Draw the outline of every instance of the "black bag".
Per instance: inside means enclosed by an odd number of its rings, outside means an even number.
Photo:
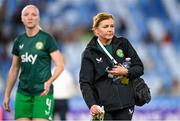
[[[145,82],[142,78],[138,78],[134,80],[133,81],[133,85],[135,96],[135,105],[139,106],[143,106],[145,103],[149,103],[151,99],[151,95],[150,90],[146,83]]]

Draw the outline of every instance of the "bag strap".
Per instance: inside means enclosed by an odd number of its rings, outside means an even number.
[[[97,41],[98,43],[104,51],[113,62],[114,64],[118,64],[118,63],[113,57],[107,50],[104,46],[99,39],[98,37]]]

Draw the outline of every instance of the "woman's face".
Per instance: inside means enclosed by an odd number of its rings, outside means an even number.
[[[110,18],[111,19],[107,19],[100,22],[98,27],[94,30],[96,35],[101,39],[99,40],[106,40],[104,41],[109,40],[111,40],[113,37],[115,32],[114,21],[114,20]]]
[[[28,7],[23,9],[21,17],[22,21],[25,26],[26,27],[30,29],[31,29],[37,26],[38,24],[39,26],[39,13],[37,9],[38,8],[36,8],[33,6],[28,6]]]

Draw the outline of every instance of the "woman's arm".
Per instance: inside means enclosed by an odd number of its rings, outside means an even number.
[[[46,81],[44,87],[44,91],[39,95],[42,96],[47,95],[49,91],[49,89],[52,83],[60,74],[64,69],[64,64],[63,57],[59,51],[58,50],[56,51],[52,51],[54,52],[50,53],[50,55],[56,67],[55,68],[54,72],[50,78],[48,78],[50,79]]]
[[[57,78],[64,69],[64,64],[63,57],[59,51],[55,51],[50,54],[53,61],[55,65],[56,66],[53,74],[49,80],[47,80],[51,83]]]
[[[127,73],[128,78],[135,78],[139,77],[144,74],[144,67],[142,62],[136,51],[128,40],[125,40],[127,53],[127,57],[130,57],[131,59],[131,65],[129,69],[128,70],[128,75]]]
[[[3,106],[6,111],[10,112],[9,103],[9,98],[13,87],[15,83],[16,82],[20,67],[20,58],[18,56],[14,55],[13,54],[13,58],[11,67],[8,74],[7,84],[6,85],[4,97]]]

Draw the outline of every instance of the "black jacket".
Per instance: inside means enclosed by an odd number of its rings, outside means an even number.
[[[136,52],[128,40],[122,37],[118,38],[117,37],[113,37],[111,44],[112,44],[113,53],[112,55],[118,63],[123,63],[126,57],[130,57],[131,59],[131,66],[128,70],[128,78],[130,79],[128,85],[125,85],[118,83],[112,81],[112,78],[108,78],[108,73],[106,72],[106,68],[112,64],[110,58],[101,50],[100,50],[96,47],[97,43],[97,37],[93,37],[89,44],[87,46],[85,50],[82,55],[82,58],[80,74],[80,86],[83,96],[84,99],[89,108],[93,105],[96,104],[101,106],[103,105],[105,109],[105,111],[111,111],[125,108],[131,106],[135,105],[134,99],[134,95],[132,85],[132,79],[136,78],[142,75],[144,70],[143,65],[141,61]],[[117,53],[118,48],[119,49],[123,50],[124,57],[119,57]]]

